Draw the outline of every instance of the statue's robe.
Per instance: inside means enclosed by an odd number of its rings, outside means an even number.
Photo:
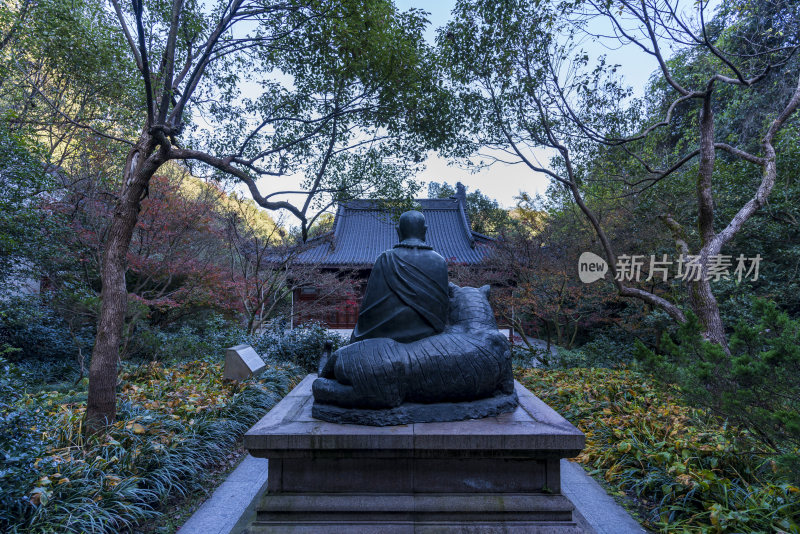
[[[409,343],[400,343],[387,339],[368,339],[342,347],[330,355],[324,355],[317,378],[312,385],[315,403],[350,408],[363,408],[371,410],[394,408],[406,402],[417,403],[465,402],[500,395],[513,395],[514,389],[510,348],[507,338],[499,332],[488,298],[489,285],[479,289],[452,285],[449,309],[449,320],[444,332]]]
[[[391,250],[382,253],[374,264],[363,299],[357,323],[351,338],[350,343],[373,338],[389,338],[401,343],[409,343],[442,332],[447,322],[449,300],[448,291],[447,264],[443,257],[423,243],[410,245],[403,242]]]

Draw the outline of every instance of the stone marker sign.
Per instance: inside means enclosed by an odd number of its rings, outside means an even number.
[[[223,378],[241,381],[256,375],[262,371],[266,365],[255,350],[249,345],[242,344],[227,349],[225,361],[224,365]]]

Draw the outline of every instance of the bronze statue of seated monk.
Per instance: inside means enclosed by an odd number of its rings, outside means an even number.
[[[448,271],[445,259],[425,243],[427,228],[423,214],[417,211],[408,211],[401,215],[397,229],[400,243],[390,250],[383,252],[377,259],[373,267],[362,302],[357,323],[350,339],[351,343],[373,338],[388,338],[405,344],[442,332],[448,318]]]
[[[420,264],[413,263],[414,255],[394,254],[397,249],[383,253],[379,259],[386,258],[377,272],[373,270],[364,299],[365,320],[360,316],[350,344],[323,356],[318,377],[313,384],[314,403],[311,415],[326,421],[375,425],[386,425],[485,417],[513,410],[517,406],[508,341],[498,330],[488,299],[489,285],[479,289],[445,284],[443,304],[438,292],[442,271],[435,252],[415,245],[418,249],[435,255],[424,254]],[[407,213],[401,216],[400,229],[401,245],[408,236],[402,224]],[[382,320],[376,310],[386,310],[393,318],[388,321]],[[412,212],[411,218],[418,230],[419,212]],[[396,308],[386,308],[384,302],[395,302]],[[413,237],[424,242],[424,218],[421,237]],[[442,259],[446,284],[446,265]],[[397,255],[399,265],[393,265]]]

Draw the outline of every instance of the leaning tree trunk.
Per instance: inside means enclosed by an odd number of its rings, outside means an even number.
[[[137,221],[141,201],[151,177],[165,160],[163,150],[154,153],[156,143],[152,137],[144,134],[128,155],[121,192],[116,204],[102,257],[101,272],[101,304],[96,337],[89,369],[89,382],[85,428],[88,433],[98,432],[113,422],[116,414],[116,390],[119,349],[127,306],[127,290],[125,277],[127,268],[126,258]]]
[[[704,98],[699,120],[700,158],[696,186],[698,209],[698,229],[703,247],[699,253],[699,261],[701,268],[700,279],[689,283],[689,306],[700,321],[703,329],[703,337],[721,346],[729,354],[727,339],[716,299],[712,291],[710,281],[706,278],[711,257],[709,250],[715,239],[716,235],[714,228],[715,212],[712,184],[716,158],[714,116],[711,97],[713,93],[710,86]]]
[[[689,287],[689,307],[698,318],[703,329],[703,337],[707,340],[720,345],[727,353],[729,350],[723,322],[719,310],[717,301],[711,289],[710,281],[706,280],[702,280],[691,283]]]

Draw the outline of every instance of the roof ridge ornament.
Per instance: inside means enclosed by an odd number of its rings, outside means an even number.
[[[470,248],[474,249],[476,245],[475,239],[471,229],[471,225],[467,211],[466,198],[466,188],[461,182],[457,182],[456,187],[456,193],[454,197],[457,201],[459,206],[459,209],[467,238],[469,240]]]

